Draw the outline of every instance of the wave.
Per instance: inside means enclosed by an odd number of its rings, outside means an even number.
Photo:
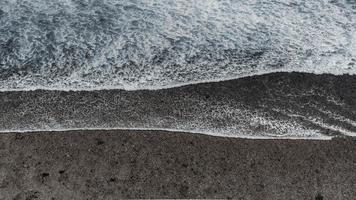
[[[49,2],[45,0],[27,1],[4,0],[0,2],[0,90],[5,91],[45,89],[52,90],[84,90],[119,89],[136,90],[170,88],[195,83],[226,80],[275,72],[297,72],[343,74],[356,74],[356,8],[354,2],[345,0],[335,1],[322,0],[308,1],[237,1],[177,0],[162,1],[158,0],[146,1],[124,1],[58,0]]]
[[[161,90],[144,90],[136,91],[114,90],[82,91],[52,91],[48,90],[0,92],[0,132],[54,131],[71,130],[102,130],[111,129],[169,130],[229,137],[262,138],[323,139],[329,139],[336,136],[341,137],[356,136],[356,75],[338,75],[324,74],[320,75],[304,73],[275,73],[213,83],[204,83]]]
[[[339,71],[335,73],[316,72],[312,71],[313,72],[307,72],[310,70],[300,71],[277,70],[273,71],[259,71],[258,73],[242,75],[235,77],[226,77],[222,79],[209,79],[197,81],[186,82],[180,83],[161,86],[145,86],[135,87],[127,85],[120,86],[106,85],[97,85],[88,87],[66,86],[28,86],[25,88],[17,88],[19,87],[11,88],[0,88],[0,92],[28,91],[44,90],[53,91],[89,91],[112,90],[123,90],[130,91],[149,90],[147,91],[154,90],[159,90],[175,88],[187,86],[192,85],[208,83],[215,83],[228,81],[255,76],[272,74],[277,73],[311,73],[317,75],[327,74],[328,75],[356,75],[352,73],[346,73],[342,71]]]

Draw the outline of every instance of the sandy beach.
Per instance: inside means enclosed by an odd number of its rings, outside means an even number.
[[[256,140],[225,138],[194,134],[153,131],[76,131],[72,132],[11,133],[0,135],[0,199],[97,199],[148,198],[222,198],[245,199],[303,199],[318,200],[325,199],[341,200],[353,199],[356,195],[356,141],[348,139],[335,139],[328,141],[304,140]]]

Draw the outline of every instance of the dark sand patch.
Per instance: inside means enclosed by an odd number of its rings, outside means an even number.
[[[50,132],[19,134],[0,134],[0,199],[96,199],[143,198],[223,198],[246,199],[275,199],[342,200],[353,199],[356,195],[356,140],[338,139],[327,141],[295,140],[252,140],[225,138],[179,133],[171,133],[156,131],[77,131],[73,132]]]

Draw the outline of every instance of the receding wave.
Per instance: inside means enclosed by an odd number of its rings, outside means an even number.
[[[40,0],[33,1],[11,0],[1,0],[0,5],[0,91],[37,89],[64,90],[123,89],[130,90],[167,88],[186,84],[229,79],[273,72],[300,72],[342,74],[356,74],[356,4],[348,0],[331,1],[327,0],[304,1],[268,0],[256,1],[174,0],[128,1],[58,0],[54,1]]]
[[[212,83],[205,83],[174,88],[150,91],[144,90],[135,91],[115,90],[87,91],[57,91],[53,90],[19,91],[0,92],[0,132],[45,131],[78,130],[83,129],[132,129],[155,130],[171,130],[231,137],[264,138],[275,138],[326,139],[336,136],[356,136],[356,75],[333,75],[327,74],[319,75],[304,73],[275,73],[271,74],[242,78],[234,80]]]

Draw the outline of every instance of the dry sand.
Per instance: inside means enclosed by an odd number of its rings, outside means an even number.
[[[295,140],[253,140],[215,137],[203,135],[154,131],[77,131],[73,132],[50,132],[18,134],[0,134],[0,199],[57,199],[96,199],[147,198],[223,198],[246,199],[282,199],[339,200],[355,199],[356,193],[356,141],[348,139],[336,139],[329,141]]]

